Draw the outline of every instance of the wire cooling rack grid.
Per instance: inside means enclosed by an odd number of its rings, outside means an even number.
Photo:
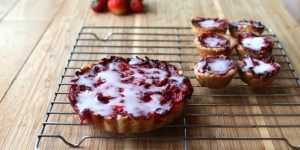
[[[174,141],[179,145],[174,148],[191,149],[199,147],[199,141],[209,141],[218,143],[218,141],[230,141],[243,143],[249,141],[270,142],[276,146],[276,142],[284,142],[285,148],[300,149],[300,130],[300,91],[299,93],[300,81],[285,51],[282,47],[276,36],[270,28],[263,33],[273,37],[276,44],[273,54],[274,58],[283,66],[278,77],[274,82],[273,85],[263,89],[253,89],[247,86],[236,76],[227,88],[216,90],[209,89],[199,86],[193,74],[193,67],[199,59],[194,46],[192,42],[194,37],[189,27],[111,27],[107,26],[103,27],[86,26],[81,29],[79,33],[58,85],[56,91],[48,109],[40,131],[37,136],[35,147],[36,149],[53,144],[55,138],[72,147],[79,147],[83,145],[87,139],[105,139],[122,140],[167,142]],[[96,62],[104,57],[112,56],[115,55],[126,57],[137,56],[142,57],[147,56],[154,59],[158,59],[168,61],[184,71],[184,74],[190,78],[195,90],[194,94],[188,105],[182,117],[172,124],[168,125],[161,129],[147,133],[137,134],[116,134],[103,132],[97,129],[94,129],[86,124],[81,125],[76,115],[72,110],[66,97],[70,79],[74,77],[73,73],[82,66],[92,62]],[[232,58],[237,60],[237,54],[233,53]],[[267,136],[261,134],[268,132]]]

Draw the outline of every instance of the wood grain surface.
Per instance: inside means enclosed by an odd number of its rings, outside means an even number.
[[[300,8],[299,2],[295,1],[267,0],[193,0],[186,1],[178,0],[144,0],[146,7],[146,12],[142,14],[135,14],[124,16],[115,16],[110,13],[94,14],[90,9],[90,0],[0,0],[0,68],[0,85],[0,123],[0,149],[33,149],[35,141],[50,101],[54,94],[55,88],[59,80],[75,39],[82,26],[92,26],[97,25],[106,26],[190,26],[190,19],[196,16],[215,17],[223,17],[233,21],[241,19],[253,19],[258,20],[274,30],[293,64],[297,73],[300,74],[300,43],[298,37],[300,33],[300,25],[295,12]],[[294,145],[300,144],[300,127],[295,127],[283,128],[191,128],[188,132],[189,136],[204,136],[225,137],[236,136],[285,137]],[[101,149],[182,149],[184,144],[182,141],[136,141],[120,139],[111,139],[93,140],[89,139],[83,143],[82,148],[92,149],[96,146]],[[289,149],[285,141],[232,141],[192,140],[188,142],[188,149]],[[192,124],[222,124],[243,123],[268,124],[299,123],[299,117],[284,118],[276,117],[227,117],[222,116],[208,117],[189,117],[187,121]],[[258,106],[254,107],[205,107],[198,109],[190,109],[190,113],[252,113],[256,114],[265,113],[291,113],[300,114],[299,106],[272,108]],[[286,98],[276,97],[272,99],[252,97],[245,99],[229,99],[208,97],[197,99],[191,99],[190,104],[205,103],[249,103],[254,104],[262,102],[300,102],[299,97]],[[57,127],[47,129],[47,131],[69,136],[69,140],[75,143],[85,134],[94,135],[104,135],[108,134],[92,129],[88,126],[79,126],[75,129],[70,127],[55,126]],[[71,148],[58,139],[42,139],[41,149],[67,149]],[[182,131],[167,129],[169,130],[160,130],[150,134],[154,136],[165,135],[173,136],[182,135]],[[199,93],[230,93],[227,88],[221,91],[213,91],[201,88]],[[72,110],[67,105],[54,109],[61,110]],[[173,56],[159,56],[160,59],[173,59]],[[79,121],[75,116],[71,116],[68,121]],[[292,89],[285,89],[290,92],[296,93],[300,90]],[[54,120],[63,119],[58,116],[52,116]],[[141,45],[146,43],[130,43],[126,44]],[[242,89],[236,91],[241,93],[248,92]],[[165,43],[151,43],[155,45],[162,45]],[[94,58],[105,57],[107,55],[100,55]],[[249,91],[253,94],[260,91]],[[278,92],[285,92],[284,88]],[[181,52],[176,50],[168,52]],[[133,32],[140,32],[139,29]],[[75,65],[85,65],[79,63]]]

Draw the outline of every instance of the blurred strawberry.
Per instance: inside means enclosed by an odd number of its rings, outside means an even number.
[[[129,1],[127,0],[109,0],[108,3],[108,8],[110,11],[111,12],[117,15],[123,15],[128,13],[129,11]]]
[[[142,0],[131,0],[130,4],[130,8],[132,12],[141,13],[143,12],[143,4]]]
[[[97,13],[104,12],[107,10],[107,0],[93,0],[91,7],[93,11]]]

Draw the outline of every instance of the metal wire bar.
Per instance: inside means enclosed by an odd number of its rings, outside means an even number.
[[[164,60],[170,63],[197,63],[197,61],[184,61],[170,60]],[[97,62],[100,60],[98,59],[71,59],[68,61],[82,61],[93,62]],[[156,55],[154,54],[147,54],[150,55]],[[291,70],[294,68],[290,68]]]
[[[185,29],[189,30],[191,28],[189,27],[181,27],[175,26],[177,27],[173,26],[175,27],[167,26],[168,27],[162,26],[84,26],[83,29],[84,32],[84,29],[90,29],[88,28],[93,29],[166,29],[170,30],[179,29]]]
[[[185,137],[184,142],[184,150],[187,150],[188,149],[187,134],[187,129],[186,124],[187,126],[186,119],[186,115],[184,110],[183,114],[183,118],[184,134],[184,139]],[[181,48],[180,46],[181,42],[180,37],[179,30],[177,27],[176,31],[177,35],[177,48],[179,53],[178,57],[179,56],[180,65],[180,69],[182,69],[182,62],[181,55],[182,57],[181,52]]]
[[[280,80],[289,79],[294,79],[298,80],[298,78],[296,77],[278,77],[275,79],[279,80],[278,79]],[[185,76],[191,79],[196,78],[195,76]],[[237,76],[235,77],[232,78],[234,79],[241,79]],[[76,77],[74,75],[72,76],[67,76],[70,77]],[[68,85],[72,83],[66,83]],[[66,77],[65,75],[64,77]],[[60,82],[60,84],[61,84],[61,83]]]
[[[157,49],[174,49],[179,47],[173,46],[158,46],[148,45],[150,46],[142,45],[121,45],[123,46],[119,45],[76,45],[76,47],[83,48],[81,47],[88,48],[139,48],[154,49],[154,48]],[[196,48],[193,46],[180,46],[180,48],[185,49],[190,49],[194,50]],[[280,49],[279,47],[275,47],[272,49]],[[275,55],[272,56],[279,56],[275,54]],[[281,56],[285,56],[283,55],[278,55]],[[235,55],[236,54],[232,55],[235,56]]]
[[[128,52],[96,52],[85,50],[81,50],[83,51],[75,52],[71,52],[74,54],[79,54],[96,55],[104,54],[107,55],[150,55],[154,53],[146,52],[136,52],[132,53]],[[179,56],[177,55],[186,56],[197,56],[198,58],[198,55],[191,53],[170,53],[160,52],[154,55],[165,55],[174,56],[172,55]],[[284,54],[275,54],[275,56],[287,56]],[[277,61],[275,62],[284,63],[289,63],[291,62],[281,61]],[[237,56],[235,53],[234,56]],[[195,62],[197,62],[196,60]]]
[[[298,85],[270,85],[272,86],[267,86],[267,88],[300,88]],[[251,87],[250,87],[247,85],[230,85],[226,87],[224,87],[228,89],[229,88],[243,88],[252,89],[256,89]],[[71,84],[70,82],[61,82],[63,83],[58,83],[58,84],[66,86],[68,85],[72,85]],[[193,87],[203,87],[203,86],[196,84],[198,85],[193,85]]]
[[[177,42],[177,40],[168,40],[162,39],[158,40],[152,39],[112,39],[111,37],[114,35],[141,35],[154,36],[152,35],[159,36],[176,36],[177,38],[178,34],[180,36],[189,36],[194,37],[194,35],[192,34],[184,34],[177,32],[176,34],[174,33],[147,33],[125,32],[119,32],[121,33],[116,32],[112,33],[108,33],[104,38],[99,37],[98,35],[92,32],[83,32],[79,34],[82,35],[91,35],[96,39],[90,39],[84,38],[86,39],[80,39],[80,38],[77,40],[91,40],[96,41],[94,40],[103,41],[135,41],[154,42],[158,42],[156,41],[163,42]],[[78,47],[119,47],[121,46],[110,45],[75,45]],[[123,47],[142,48],[149,48],[151,47],[145,46],[135,46],[129,45],[131,46],[125,45],[122,46]],[[152,45],[151,48],[175,48],[177,47],[157,47]],[[189,46],[187,47],[181,47],[184,48],[196,48],[193,46]],[[182,42],[191,42],[191,40],[182,40]],[[279,43],[278,39],[274,40],[275,43]],[[269,36],[276,36],[273,34],[269,34]],[[281,49],[278,47],[274,47],[274,49]]]
[[[59,135],[49,135],[46,134],[42,135],[38,135],[38,137],[47,137],[58,138],[68,145],[75,148],[80,146],[85,140],[90,139],[96,138],[97,139],[118,139],[137,140],[154,140],[165,141],[169,141],[188,140],[244,140],[242,141],[249,140],[259,140],[278,141],[283,141],[290,147],[296,150],[299,150],[300,146],[300,145],[294,145],[289,142],[286,138],[276,137],[263,138],[259,137],[260,138],[256,137],[190,137],[186,138],[182,137],[147,137],[127,136],[84,136],[80,141],[75,144],[73,144],[67,141],[63,136]]]
[[[176,125],[166,125],[163,127],[161,128],[181,128],[185,129],[186,128],[249,128],[253,127],[262,128],[276,128],[280,127],[291,128],[300,127],[300,124],[263,124],[211,124],[207,125],[203,124],[198,124],[180,125],[174,124]],[[62,125],[60,126],[67,125],[85,126],[89,125],[90,124],[86,123],[81,124],[80,122],[45,122],[42,124],[49,125]]]
[[[300,106],[300,103],[265,103],[249,104],[243,104],[245,103],[237,104],[239,103],[233,104],[234,103],[228,104],[189,104],[191,103],[187,104],[187,107],[213,107],[211,106],[216,107],[235,107],[237,106],[242,107],[240,106],[245,107],[251,107],[255,106],[266,107],[272,107],[276,106],[280,107],[289,106]],[[50,103],[59,104],[64,104],[69,105],[70,103],[66,100],[62,101],[58,101],[52,102]]]
[[[295,93],[290,93],[288,94],[285,93],[281,94],[193,94],[193,96],[206,97],[229,97],[233,98],[235,97],[239,98],[240,97],[249,97],[253,96],[258,97],[281,97],[296,96],[300,96],[300,93],[294,94]],[[55,92],[55,95],[65,95],[69,94],[69,92]]]
[[[188,116],[217,116],[221,117],[219,116],[234,117],[256,117],[260,116],[267,117],[300,117],[300,114],[237,114],[221,113],[210,114],[206,113],[205,114],[203,113],[186,113],[185,111],[185,117]],[[47,114],[53,114],[70,115],[76,115],[76,113],[74,112],[47,112]]]
[[[64,68],[69,69],[74,69],[77,70],[82,68],[78,66],[79,67],[75,66],[69,67],[68,66]],[[283,72],[281,71],[286,71],[291,72],[289,71],[294,71],[294,69],[288,68],[286,69],[282,69],[279,71]],[[182,71],[193,71],[193,69],[191,69],[183,68]],[[173,62],[171,61],[167,61],[171,63]],[[94,62],[94,61],[93,60],[93,62]],[[176,62],[177,62],[177,61],[176,60]]]

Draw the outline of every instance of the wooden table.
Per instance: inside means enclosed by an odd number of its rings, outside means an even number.
[[[147,7],[147,12],[143,14],[136,14],[125,16],[117,16],[107,13],[96,15],[90,9],[90,1],[81,0],[2,0],[0,2],[0,63],[1,68],[0,71],[0,82],[1,86],[0,91],[0,123],[0,145],[1,149],[33,149],[35,141],[57,83],[62,73],[68,55],[72,49],[72,45],[78,33],[82,26],[106,25],[129,26],[190,26],[190,19],[195,16],[216,17],[225,17],[232,21],[242,19],[253,19],[262,21],[265,25],[274,30],[282,44],[285,48],[298,74],[300,74],[300,43],[299,39],[300,31],[300,22],[299,17],[300,3],[296,0],[286,1],[274,0],[192,0],[187,1],[177,0],[144,0]],[[251,147],[262,149],[287,149],[288,147],[284,141],[201,141],[191,144],[190,149],[202,148],[221,149],[225,148],[230,149],[252,149]],[[149,142],[145,145],[139,142],[135,143],[127,144],[118,140],[114,141],[104,141],[97,145],[107,149],[138,149],[142,148],[155,149],[183,149],[174,143],[170,143],[164,146],[156,145],[155,142]],[[258,128],[258,132],[263,137],[269,137],[273,135],[287,136],[292,144],[300,144],[300,127],[296,128],[289,128],[284,134],[281,130],[275,129]],[[58,139],[49,142],[56,142],[58,145],[52,145],[54,149],[70,148]],[[229,135],[231,131],[239,134],[243,134],[241,130],[237,131],[231,129],[223,133]],[[96,144],[89,140],[82,146],[86,148],[94,144]],[[255,117],[255,121],[260,122],[264,122],[264,117]],[[251,111],[258,113],[262,110],[259,106]],[[299,117],[295,117],[295,122],[299,122]],[[298,109],[295,113],[299,113],[299,107],[293,107]],[[51,149],[50,146],[44,149]]]

